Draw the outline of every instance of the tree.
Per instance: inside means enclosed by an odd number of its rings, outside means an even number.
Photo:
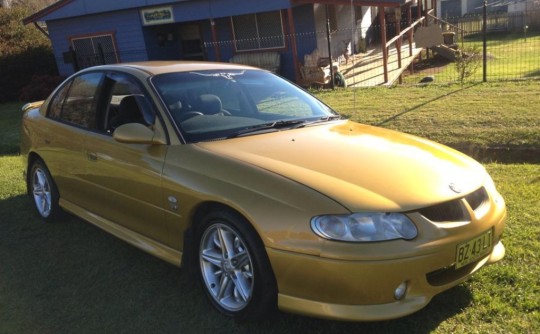
[[[49,39],[32,25],[23,25],[22,20],[33,12],[30,9],[22,6],[16,6],[13,1],[11,8],[4,7],[0,8],[0,102],[11,101],[17,100],[23,87],[27,86],[35,76],[52,76],[57,75],[57,69],[51,46]]]
[[[48,6],[57,1],[55,0],[0,0],[0,7],[5,8],[10,8],[19,6],[21,7],[25,7],[31,10],[32,11],[36,11]]]
[[[0,7],[5,8],[11,8],[12,2],[14,0],[2,0],[0,3]]]

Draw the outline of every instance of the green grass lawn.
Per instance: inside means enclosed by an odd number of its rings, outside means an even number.
[[[21,111],[22,103],[8,103],[6,104],[0,104],[0,154],[14,154],[19,152],[20,130],[22,112]]]
[[[296,333],[358,333],[540,333],[540,165],[537,158],[527,159],[538,163],[485,163],[507,203],[508,211],[507,227],[503,239],[508,253],[502,262],[482,269],[466,282],[435,297],[426,308],[410,316],[390,321],[367,323],[338,322],[281,313],[263,322],[238,324],[217,314],[207,302],[203,291],[182,271],[139,250],[74,217],[51,224],[42,224],[32,211],[22,177],[21,157],[17,156],[19,136],[20,104],[2,104],[0,108],[0,250],[0,333]],[[453,146],[466,145],[479,148],[501,146],[512,151],[524,147],[537,152],[540,147],[540,81],[460,86],[401,87],[389,89],[380,88],[356,90],[319,91],[317,95],[349,118],[369,124],[375,124],[424,136]]]
[[[509,156],[523,153],[528,155],[527,161],[540,162],[540,87],[540,81],[521,81],[519,82],[502,82],[482,84],[454,85],[436,85],[407,87],[358,89],[315,92],[317,96],[342,114],[355,121],[391,128],[428,138],[456,148],[483,160],[486,148],[499,151],[497,160],[503,160]]]

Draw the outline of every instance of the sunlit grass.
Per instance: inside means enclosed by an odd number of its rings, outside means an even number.
[[[540,148],[540,85],[540,81],[524,81],[520,82],[511,82],[461,85],[439,85],[386,88],[355,89],[315,92],[316,95],[342,114],[355,121],[395,129],[428,138],[445,144],[457,147],[468,145],[479,147],[521,147]]]
[[[435,297],[426,308],[410,316],[391,321],[367,323],[353,323],[314,319],[283,313],[257,323],[237,323],[217,314],[206,300],[203,290],[197,287],[186,273],[145,253],[134,248],[91,225],[73,217],[50,224],[43,224],[32,211],[30,200],[25,194],[21,157],[17,156],[19,138],[20,104],[0,104],[0,319],[0,333],[280,333],[540,333],[540,181],[540,164],[507,164],[489,163],[485,165],[506,201],[508,212],[507,224],[503,238],[507,253],[500,263],[483,268],[468,281]],[[516,149],[522,147],[540,149],[540,81],[469,85],[381,88],[316,92],[324,101],[351,119],[418,134],[447,144],[502,145]]]
[[[487,43],[487,80],[514,79],[533,77],[540,77],[540,33],[529,33],[527,36],[522,33],[518,34],[494,34],[488,34]],[[429,70],[411,75],[405,72],[404,79],[404,83],[418,83],[421,78],[427,75],[433,75],[436,82],[440,83],[453,82],[457,81],[457,73],[453,62],[449,62],[445,67],[434,72]],[[482,50],[483,48],[482,37],[479,33],[465,38],[463,43],[458,43],[460,49],[467,50],[467,49],[476,48],[480,51],[480,56],[478,59],[480,65],[475,73],[464,81],[468,82],[479,82],[483,80],[482,59]]]

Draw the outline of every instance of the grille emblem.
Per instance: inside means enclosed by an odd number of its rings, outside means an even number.
[[[449,186],[450,189],[456,193],[458,193],[458,194],[462,192],[462,190],[460,186],[458,184],[454,183],[450,183]]]

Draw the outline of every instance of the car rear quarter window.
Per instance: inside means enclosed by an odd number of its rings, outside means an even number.
[[[62,87],[57,93],[52,100],[51,103],[48,114],[49,117],[56,119],[61,119],[61,115],[63,104],[67,95],[70,85],[71,87],[71,82]]]

